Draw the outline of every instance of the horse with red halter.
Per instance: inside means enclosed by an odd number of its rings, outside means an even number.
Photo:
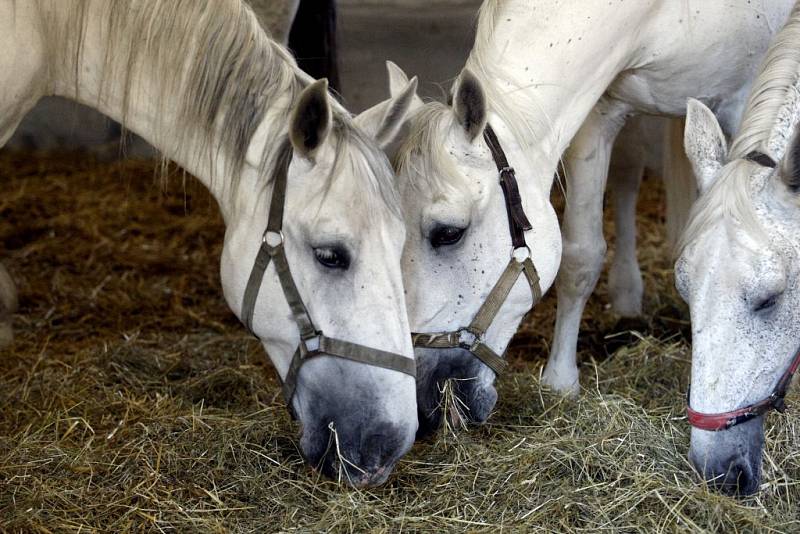
[[[690,307],[692,327],[692,367],[687,419],[692,426],[690,460],[708,483],[728,493],[753,494],[760,486],[765,414],[773,409],[783,411],[785,394],[800,363],[800,200],[800,138],[797,134],[800,110],[800,10],[798,6],[772,46],[752,90],[739,131],[729,149],[716,118],[701,102],[690,102],[685,133],[686,150],[695,171],[701,193],[679,245],[680,254],[675,267],[676,286]]]

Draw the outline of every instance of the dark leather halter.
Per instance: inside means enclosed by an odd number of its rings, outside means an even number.
[[[781,377],[769,396],[750,405],[728,412],[709,414],[703,413],[693,410],[690,406],[690,389],[687,393],[687,414],[689,424],[696,428],[709,431],[717,431],[726,430],[767,413],[773,409],[782,413],[786,410],[785,398],[793,376],[800,367],[800,349],[793,358],[788,368]],[[758,164],[764,167],[775,168],[777,163],[768,155],[758,151],[753,151],[746,155],[744,159]]]
[[[326,336],[315,327],[291,275],[284,247],[282,224],[288,168],[292,158],[292,146],[286,139],[280,148],[275,172],[267,226],[244,293],[242,309],[242,321],[249,331],[253,332],[252,325],[256,302],[265,272],[269,264],[273,263],[284,294],[300,333],[300,343],[292,358],[286,377],[282,381],[284,398],[290,408],[301,366],[313,357],[330,356],[396,371],[416,377],[415,360],[401,355]]]
[[[484,131],[484,139],[488,146],[499,172],[499,182],[504,195],[510,233],[513,247],[509,263],[472,320],[470,324],[455,331],[434,333],[412,333],[414,346],[424,348],[461,348],[467,350],[489,367],[498,375],[506,368],[507,362],[484,342],[484,336],[520,276],[523,272],[532,292],[532,307],[540,300],[541,294],[538,274],[530,256],[530,250],[526,243],[524,232],[532,228],[523,208],[514,169],[510,166],[505,154],[491,126],[487,124]]]

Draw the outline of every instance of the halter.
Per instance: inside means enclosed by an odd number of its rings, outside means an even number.
[[[798,351],[793,358],[789,367],[784,373],[768,397],[739,409],[728,412],[710,414],[706,414],[693,410],[689,405],[690,389],[687,393],[687,409],[688,421],[693,427],[709,431],[715,431],[726,430],[762,415],[774,409],[782,414],[786,409],[785,398],[793,376],[800,367],[800,351]]]
[[[695,411],[690,406],[690,388],[687,392],[687,410],[688,422],[693,427],[708,431],[717,431],[726,430],[760,416],[774,409],[782,414],[786,410],[785,397],[793,376],[800,367],[800,349],[795,355],[788,368],[783,374],[768,397],[739,409],[727,412],[708,414]],[[754,151],[747,154],[744,159],[768,168],[776,168],[776,162],[767,154],[758,151]]]
[[[314,357],[330,356],[404,373],[416,378],[415,360],[401,355],[326,336],[316,328],[304,304],[290,271],[285,251],[282,224],[288,170],[292,157],[292,147],[286,139],[279,150],[267,226],[244,293],[242,309],[242,321],[248,330],[253,332],[252,323],[257,299],[264,275],[269,263],[273,263],[284,294],[300,333],[300,343],[292,358],[286,377],[282,381],[282,389],[285,400],[291,411],[291,402],[296,389],[299,371],[303,364]]]
[[[415,347],[428,348],[461,348],[468,351],[494,371],[498,376],[507,366],[507,362],[484,342],[484,337],[517,280],[523,272],[530,287],[533,299],[532,308],[541,297],[538,274],[530,256],[530,249],[526,244],[524,232],[532,229],[523,208],[514,169],[510,165],[496,135],[488,123],[484,131],[484,139],[488,146],[499,172],[499,181],[504,197],[513,249],[508,265],[495,284],[469,325],[450,332],[430,333],[413,333],[412,338]]]

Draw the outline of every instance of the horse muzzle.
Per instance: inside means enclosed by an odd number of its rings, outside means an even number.
[[[321,418],[310,424],[305,424],[301,441],[302,454],[311,466],[328,478],[345,482],[354,487],[372,487],[384,484],[391,474],[398,460],[411,449],[414,440],[415,428],[405,428],[398,424],[357,416],[346,416],[335,421],[327,418]]]
[[[723,432],[706,431],[696,428],[692,429],[689,459],[697,472],[709,486],[728,496],[744,496],[753,494],[758,491],[761,479],[761,466],[764,437],[763,425],[764,417],[760,416],[730,428]]]
[[[416,438],[423,439],[435,433],[441,424],[443,414],[446,409],[443,393],[446,381],[452,379],[454,393],[467,420],[474,423],[482,423],[489,417],[497,401],[497,393],[494,385],[495,373],[474,356],[469,350],[462,348],[450,348],[434,349],[417,347],[415,351],[418,372],[417,383],[417,399],[419,426]]]

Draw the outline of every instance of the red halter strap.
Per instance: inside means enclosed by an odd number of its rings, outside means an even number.
[[[687,412],[689,424],[696,428],[709,431],[719,431],[728,429],[762,415],[774,409],[781,413],[786,410],[784,399],[793,376],[800,366],[800,350],[797,351],[789,367],[781,377],[769,396],[757,402],[736,410],[721,413],[707,414],[695,411],[689,406],[690,392],[687,392]]]

